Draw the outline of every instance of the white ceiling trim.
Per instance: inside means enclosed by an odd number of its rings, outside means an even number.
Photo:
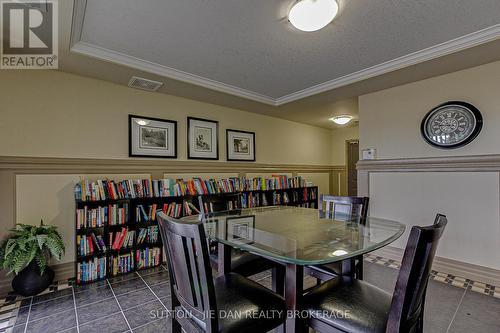
[[[86,0],[75,0],[72,26],[71,51],[80,54],[115,63],[147,72],[225,93],[255,101],[274,106],[278,106],[367,79],[457,52],[492,41],[500,38],[500,24],[418,51],[356,72],[280,97],[275,98],[186,72],[135,57],[105,48],[81,41],[81,33],[83,26],[86,7]]]
[[[330,90],[394,71],[457,52],[495,40],[500,38],[500,24],[482,30],[418,51],[368,68],[351,74],[316,85],[276,99],[276,105],[281,105]]]
[[[115,63],[139,70],[181,81],[244,98],[271,105],[276,105],[276,99],[257,93],[213,80],[165,66],[151,62],[98,46],[80,41],[71,47],[71,51],[80,54]]]

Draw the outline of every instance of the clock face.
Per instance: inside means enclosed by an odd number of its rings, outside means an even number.
[[[421,130],[422,134],[426,141],[432,145],[442,148],[458,148],[472,141],[480,132],[482,125],[482,116],[478,109],[469,103],[461,102],[447,102],[435,108],[428,113],[422,121]]]

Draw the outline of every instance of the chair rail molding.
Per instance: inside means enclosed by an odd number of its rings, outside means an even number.
[[[450,173],[461,172],[487,172],[500,173],[500,154],[493,154],[489,155],[450,156],[440,157],[405,158],[397,159],[360,160],[357,164],[358,176],[358,195],[363,196],[370,196],[370,180],[371,174],[384,173],[390,174],[405,173],[436,172]],[[500,286],[500,271],[490,268],[469,263],[441,257],[436,257],[434,263],[433,268],[437,271],[459,276],[473,280]],[[392,246],[388,246],[374,252],[385,258],[400,261],[404,250]]]
[[[453,156],[441,157],[406,158],[398,159],[361,160],[357,164],[357,170],[360,172],[424,172],[434,171],[457,172],[469,171],[473,172],[482,171],[500,171],[500,154],[490,155]]]
[[[340,172],[345,170],[345,166],[331,165],[320,165],[306,164],[302,165],[290,164],[275,164],[253,163],[218,161],[210,162],[194,161],[146,159],[108,159],[86,158],[30,157],[0,156],[0,170],[15,170],[20,173],[35,171],[51,173],[71,173],[80,172],[89,173],[114,172],[121,171],[132,172],[152,172],[157,171],[180,172],[201,172],[205,173],[214,172],[225,172],[229,171],[238,172],[271,172],[275,171],[284,172],[327,172],[336,171]]]
[[[339,184],[346,173],[346,166],[334,165],[319,165],[305,164],[301,165],[287,164],[273,164],[219,161],[215,162],[150,159],[141,158],[117,159],[77,158],[35,157],[0,156],[0,188],[4,189],[4,194],[0,196],[0,209],[2,213],[2,220],[0,225],[4,231],[14,226],[16,219],[16,206],[17,176],[28,175],[60,175],[125,174],[148,174],[155,178],[163,178],[164,173],[173,174],[201,174],[234,173],[244,177],[247,173],[290,173],[294,175],[312,173],[327,174],[329,179],[329,189],[334,194],[341,189]],[[73,261],[53,265],[57,280],[61,281],[75,275]],[[5,295],[9,290],[12,277],[0,274],[0,294]]]

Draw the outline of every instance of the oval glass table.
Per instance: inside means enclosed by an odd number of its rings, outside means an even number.
[[[303,278],[305,266],[326,264],[341,261],[345,263],[356,257],[388,245],[400,237],[405,230],[405,226],[399,222],[370,217],[363,220],[348,218],[338,214],[334,215],[314,209],[282,206],[272,206],[219,214],[204,220],[207,237],[218,242],[219,275],[230,272],[231,248],[237,248],[283,264],[286,268],[285,275],[285,297],[289,314],[300,309],[300,302],[303,292]],[[300,326],[293,315],[286,322],[286,332],[295,332]],[[199,216],[192,216],[181,219],[187,222],[198,222]],[[273,273],[273,287],[280,277]],[[348,275],[350,266],[342,271]]]

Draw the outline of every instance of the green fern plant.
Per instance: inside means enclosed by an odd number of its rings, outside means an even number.
[[[12,233],[0,244],[0,268],[9,270],[8,274],[13,273],[17,275],[20,271],[35,260],[43,276],[49,258],[53,257],[60,261],[65,251],[65,247],[61,236],[57,230],[57,226],[48,225],[44,225],[42,220],[40,226],[21,224],[17,224],[15,228],[10,230]]]

